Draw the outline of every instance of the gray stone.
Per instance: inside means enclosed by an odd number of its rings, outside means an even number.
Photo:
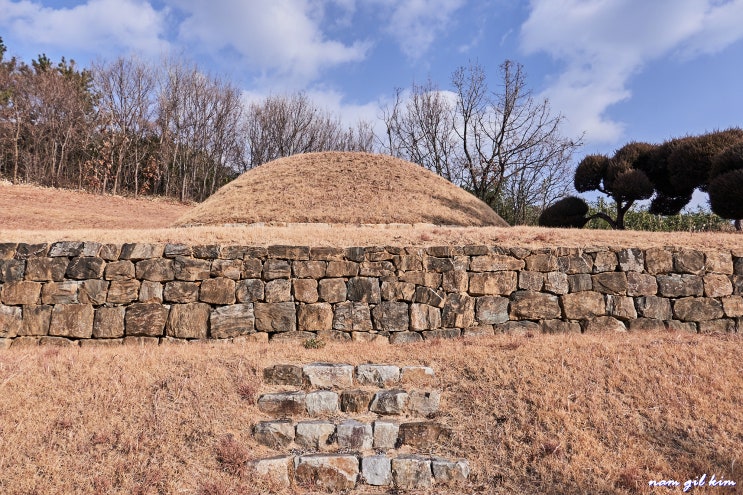
[[[112,243],[102,244],[98,256],[103,259],[107,261],[114,261],[118,260],[120,255],[121,249],[121,245]]]
[[[259,410],[264,413],[280,416],[284,416],[301,415],[306,413],[305,393],[300,391],[292,392],[267,393],[260,396],[257,403]]]
[[[729,277],[723,274],[708,274],[703,277],[704,289],[704,295],[707,297],[719,297],[731,295],[733,292],[733,287]]]
[[[337,393],[330,391],[320,390],[322,391],[314,391],[306,394],[306,405],[307,411],[310,416],[315,416],[328,415],[337,413],[339,404],[339,397]]]
[[[387,457],[383,455],[378,455],[361,458],[361,474],[368,485],[377,486],[387,486],[392,483],[391,460]]]
[[[270,448],[275,449],[281,449],[289,446],[295,438],[295,430],[293,424],[290,420],[279,420],[275,421],[262,421],[256,424],[253,429],[253,436],[257,442]]]
[[[347,284],[347,298],[349,301],[362,302],[376,304],[381,303],[381,293],[378,279],[366,277],[354,277],[349,280]]]
[[[56,242],[51,245],[49,252],[49,257],[76,257],[81,255],[83,248],[83,242],[75,241],[63,241],[59,242]]]
[[[513,271],[505,271],[503,272],[493,272],[471,273],[469,279],[469,293],[474,296],[483,295],[509,295],[517,289],[517,273]]]
[[[340,410],[347,413],[364,413],[368,412],[373,396],[372,392],[365,390],[357,389],[355,390],[344,390],[340,396]]]
[[[107,295],[107,302],[114,304],[127,304],[137,300],[139,294],[140,282],[137,280],[123,280],[121,281],[114,281],[110,282]]]
[[[125,321],[125,334],[128,336],[143,336],[158,337],[163,335],[166,323],[168,318],[169,308],[159,304],[153,303],[133,303],[126,308]]]
[[[211,262],[206,260],[196,259],[188,257],[176,256],[173,261],[173,265],[174,275],[177,280],[188,281],[197,281],[209,279],[211,275]]]
[[[315,303],[319,300],[318,287],[318,282],[313,279],[295,279],[293,282],[293,290],[294,300],[303,303]]]
[[[423,337],[420,332],[408,331],[402,332],[395,332],[389,335],[389,344],[401,344],[414,343],[423,341]]]
[[[23,322],[21,331],[17,332],[19,336],[39,336],[48,335],[51,320],[52,306],[46,305],[23,306],[22,313]]]
[[[296,331],[296,316],[294,303],[290,302],[282,303],[254,303],[255,323],[255,327],[257,331],[274,332],[292,332]]]
[[[558,266],[560,271],[569,275],[576,274],[589,274],[592,272],[593,264],[592,258],[587,254],[578,254],[574,255],[564,256],[558,257]]]
[[[236,300],[235,295],[235,281],[227,278],[215,278],[202,281],[200,286],[199,297],[200,301],[206,303],[223,305],[234,304]]]
[[[736,333],[736,321],[732,319],[715,319],[717,320],[702,321],[698,322],[698,333]]]
[[[330,303],[338,303],[346,300],[347,291],[345,279],[335,278],[333,279],[324,279],[319,281],[318,286],[318,295],[320,300]]]
[[[548,319],[559,318],[561,315],[560,307],[557,296],[538,292],[526,291],[517,291],[511,296],[510,313],[511,318],[516,319]],[[572,295],[561,296],[568,297]]]
[[[173,243],[167,243],[164,248],[164,257],[172,258],[178,256],[187,257],[191,257],[193,253],[191,247],[185,244]]]
[[[629,322],[629,329],[631,332],[640,331],[666,331],[666,325],[664,321],[656,319],[644,318],[638,318]]]
[[[475,298],[465,294],[452,293],[447,295],[442,313],[442,326],[450,328],[466,328],[474,325],[475,319]]]
[[[564,310],[565,318],[571,320],[589,319],[598,316],[606,315],[606,307],[603,295],[597,292],[591,291],[585,291],[561,296],[562,305]]]
[[[166,335],[172,337],[190,339],[203,339],[207,338],[207,326],[212,308],[208,304],[200,303],[189,303],[187,304],[173,304],[170,309],[166,329]]]
[[[562,272],[549,272],[544,275],[544,290],[557,295],[566,294],[569,292],[569,286],[568,275]]]
[[[125,332],[125,307],[120,306],[116,307],[99,307],[95,311],[92,337],[98,339],[103,339],[120,338],[124,336]]]
[[[637,248],[629,248],[620,250],[617,254],[617,258],[621,271],[626,272],[632,271],[639,272],[643,272],[645,265],[643,251]]]
[[[2,285],[1,294],[3,304],[10,305],[35,305],[39,301],[42,287],[41,282],[25,281],[18,281],[16,282],[8,282]]]
[[[394,389],[392,390],[382,390],[377,392],[374,397],[370,406],[370,411],[382,415],[399,415],[406,412],[409,400],[409,394],[403,390]]]
[[[0,260],[7,260],[12,259],[15,255],[16,250],[17,246],[17,243],[0,243]]]
[[[645,264],[647,273],[653,275],[669,273],[673,271],[673,254],[670,252],[662,248],[652,248],[645,251]]]
[[[21,260],[26,260],[35,257],[42,257],[46,256],[49,248],[48,244],[44,243],[33,244],[23,243],[19,243],[16,249],[15,258]]]
[[[142,281],[140,288],[138,301],[144,303],[163,303],[163,283],[148,281]],[[84,282],[80,292],[82,297],[83,289],[85,289],[85,282]]]
[[[549,253],[540,253],[528,256],[525,260],[526,264],[526,269],[529,271],[543,272],[558,271],[558,261],[557,257]]]
[[[308,260],[310,255],[310,247],[306,246],[280,245],[272,245],[267,248],[267,254],[269,258],[276,258],[290,260]]]
[[[210,336],[217,339],[230,338],[251,333],[255,331],[255,318],[252,304],[235,304],[233,305],[218,307],[212,310],[209,321],[210,323]]]
[[[684,322],[676,320],[667,320],[665,323],[668,331],[673,332],[678,332],[697,333],[697,323],[693,322]]]
[[[250,461],[249,465],[253,472],[259,477],[263,479],[272,486],[286,488],[290,488],[290,473],[293,469],[293,457],[289,456],[275,457]]]
[[[700,297],[688,297],[676,300],[673,304],[673,311],[675,318],[684,321],[700,322],[722,318],[724,314],[721,303],[716,299]]]
[[[657,294],[658,288],[656,277],[648,274],[636,272],[626,272],[627,282],[627,296],[652,296]]]
[[[318,280],[325,277],[327,265],[327,263],[323,261],[294,261],[292,264],[293,273],[295,278],[305,278]]]
[[[614,272],[618,264],[617,256],[614,252],[608,251],[597,251],[594,256],[592,273]]]
[[[541,291],[544,285],[544,274],[540,272],[523,271],[519,272],[519,277],[518,288],[522,290],[534,291],[538,292]]]
[[[400,368],[392,365],[370,364],[364,364],[356,366],[356,379],[360,385],[370,385],[380,387],[387,387],[398,384],[400,380]]]
[[[413,390],[409,392],[409,397],[408,410],[418,415],[428,417],[438,412],[439,409],[441,396],[439,391],[435,390],[427,391]]]
[[[315,363],[303,366],[303,372],[310,385],[315,388],[332,389],[332,388],[339,389],[347,388],[353,386],[353,379],[354,367],[347,364]]]
[[[346,420],[337,425],[336,430],[336,438],[339,448],[343,449],[360,450],[360,451],[372,449],[373,445],[373,430],[371,425],[353,420]]]
[[[503,255],[488,255],[486,256],[474,256],[470,264],[470,271],[475,272],[500,271],[517,271],[521,270],[525,267],[525,263],[523,260],[509,256]]]
[[[579,323],[571,321],[566,321],[559,319],[540,320],[541,332],[550,334],[563,333],[581,333],[581,328]]]
[[[589,291],[593,289],[593,285],[591,275],[587,274],[577,274],[573,275],[568,275],[569,294],[570,293],[585,291]]]
[[[65,275],[68,263],[68,259],[63,257],[55,258],[45,258],[31,258],[26,262],[25,277],[27,280],[43,282],[48,281],[55,281],[59,282],[64,280]]]
[[[338,492],[354,488],[359,474],[359,462],[356,456],[350,455],[315,454],[311,455],[299,456],[295,457],[295,479],[298,484],[333,492]]]
[[[347,301],[335,306],[333,325],[333,329],[341,331],[367,332],[373,329],[371,318],[371,313],[368,305],[364,303],[359,303]]]
[[[92,304],[97,306],[105,304],[107,300],[107,295],[109,283],[108,281],[100,280],[83,280],[78,289],[78,299],[80,303],[87,304]],[[157,302],[163,302],[161,300]]]
[[[476,320],[481,324],[495,324],[502,323],[509,320],[509,315],[508,308],[509,302],[508,298],[495,296],[483,296],[476,299]]]
[[[20,260],[5,260],[0,262],[0,282],[11,282],[23,280],[25,271],[26,261]]]
[[[395,486],[400,489],[408,490],[429,488],[432,484],[431,460],[415,455],[403,455],[391,460],[393,481]]]
[[[231,279],[236,281],[240,279],[242,274],[243,268],[242,260],[238,259],[216,259],[211,262],[211,270],[210,272],[212,277],[222,277]]]
[[[673,274],[669,275],[658,275],[657,278],[659,288],[658,295],[666,297],[676,297],[699,296],[703,295],[703,279],[696,275],[684,275]]]
[[[265,301],[268,303],[274,303],[287,302],[291,301],[291,281],[286,279],[276,279],[270,281],[265,284]]]
[[[320,246],[310,247],[310,259],[313,260],[329,261],[338,260],[342,260],[344,256],[344,249],[340,248],[332,247]]]
[[[601,332],[625,332],[627,329],[624,323],[616,318],[609,316],[601,316],[586,320],[583,327],[583,331],[586,333]]]
[[[176,281],[165,283],[163,294],[163,301],[177,303],[192,303],[198,301],[199,290],[199,286],[196,282]]]
[[[159,244],[139,243],[130,243],[122,245],[121,253],[119,258],[123,260],[140,260],[152,258],[161,258],[164,252],[164,245]]]
[[[328,278],[349,277],[356,277],[359,272],[359,264],[351,261],[329,261],[326,271],[326,275]]]
[[[645,296],[636,299],[636,307],[639,314],[641,317],[662,320],[667,320],[671,318],[672,314],[670,300],[666,298],[654,296]]]
[[[450,485],[467,481],[470,471],[469,465],[467,461],[463,459],[453,461],[437,457],[434,457],[431,462],[432,471],[436,483]]]
[[[265,285],[263,281],[259,279],[245,279],[247,280],[242,280],[236,283],[236,301],[243,303],[248,303],[262,301],[264,300],[265,289]]]
[[[263,370],[263,380],[268,385],[283,385],[301,387],[305,384],[305,378],[302,370],[302,366],[297,365],[277,364]]]
[[[626,272],[605,272],[592,276],[593,291],[605,294],[622,295],[626,294],[628,285]]]
[[[103,259],[92,257],[77,257],[71,259],[67,267],[65,274],[67,278],[79,280],[88,279],[94,279],[101,278],[104,273],[106,263]]]
[[[91,338],[93,329],[94,313],[92,305],[86,304],[56,304],[52,312],[51,322],[48,335],[75,338]]]
[[[633,298],[625,296],[606,295],[606,308],[608,315],[615,317],[623,321],[627,321],[636,318],[637,314],[635,307]]]
[[[312,304],[299,305],[298,315],[299,331],[314,331],[331,330],[333,327],[333,316],[332,306],[328,303],[316,303]]]
[[[417,287],[415,290],[412,301],[419,304],[424,304],[438,308],[442,308],[444,304],[444,300],[445,294],[427,287]]]
[[[269,259],[263,264],[263,279],[268,281],[276,279],[289,279],[291,276],[291,266],[289,262],[285,260]]]
[[[5,338],[9,339],[17,336],[23,330],[22,311],[20,307],[13,307],[0,304],[0,338]]]
[[[433,329],[438,329],[441,325],[441,313],[439,309],[435,307],[423,304],[414,304],[416,303],[410,305],[410,328],[417,331]]]
[[[476,338],[488,336],[493,336],[495,332],[494,331],[494,325],[478,325],[473,327],[468,327],[462,330],[462,337],[467,338]]]
[[[306,421],[298,422],[296,426],[296,434],[294,438],[295,443],[301,447],[313,450],[324,451],[331,450],[332,446],[335,442],[335,433],[336,427],[332,422],[319,420],[317,421]]]
[[[399,425],[398,423],[382,420],[378,420],[373,423],[374,437],[373,447],[376,449],[385,450],[390,450],[396,448],[398,437]]]
[[[374,328],[381,331],[400,332],[408,330],[409,326],[409,311],[408,304],[404,302],[390,301],[384,301],[377,305],[372,311],[372,315],[374,322]]]
[[[204,259],[215,259],[219,257],[220,251],[220,247],[217,245],[196,245],[192,247],[194,257]]]
[[[717,273],[719,274],[730,275],[734,273],[734,267],[732,257],[730,251],[707,251],[705,254],[705,268],[707,273]]]
[[[523,320],[519,321],[510,321],[500,324],[494,326],[495,332],[509,333],[514,334],[530,335],[532,336],[537,333],[541,332],[541,327],[539,323],[527,320]]]
[[[702,275],[705,270],[705,253],[695,250],[684,249],[673,254],[674,271],[681,273],[685,273],[697,275]]]
[[[359,275],[363,277],[386,277],[394,275],[395,269],[393,263],[387,261],[367,262],[362,262],[359,267]]]

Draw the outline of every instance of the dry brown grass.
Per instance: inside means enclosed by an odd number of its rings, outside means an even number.
[[[415,164],[386,155],[366,153],[326,152],[297,155],[269,162],[247,172],[225,186],[177,221],[177,226],[200,225],[220,225],[236,223],[280,222],[365,224],[416,223],[468,226],[508,226],[503,220],[483,202],[439,176]]]
[[[473,468],[469,485],[447,490],[437,488],[431,493],[678,493],[682,490],[648,489],[649,480],[672,479],[683,481],[705,474],[743,483],[743,395],[743,367],[740,336],[643,333],[619,335],[535,336],[500,336],[475,340],[436,341],[400,346],[330,343],[323,349],[305,349],[300,344],[198,345],[147,348],[13,349],[0,353],[0,492],[7,494],[52,493],[178,493],[201,494],[263,493],[269,490],[244,469],[246,460],[273,454],[251,440],[251,425],[266,418],[255,406],[256,395],[273,388],[261,385],[260,369],[276,363],[304,363],[330,359],[353,364],[372,362],[433,365],[443,396],[438,420],[450,426],[454,434],[435,451],[446,457],[468,457]],[[697,490],[693,493],[742,493],[739,488]],[[354,493],[384,493],[368,488]]]

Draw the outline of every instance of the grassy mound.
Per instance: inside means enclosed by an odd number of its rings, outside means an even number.
[[[177,220],[175,226],[246,224],[263,222],[357,224],[424,223],[440,225],[475,226],[507,226],[506,222],[482,201],[439,176],[412,163],[385,155],[365,153],[327,152],[298,155],[273,161],[251,170],[225,186],[197,207]]]

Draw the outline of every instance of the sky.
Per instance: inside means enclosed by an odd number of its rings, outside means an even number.
[[[318,103],[350,123],[358,119],[377,120],[382,106],[390,102],[396,89],[430,80],[442,90],[450,89],[452,72],[473,61],[484,67],[491,89],[498,89],[498,67],[506,58],[523,64],[529,87],[537,97],[549,99],[553,113],[564,115],[563,135],[583,138],[584,145],[575,160],[588,153],[611,153],[629,141],[661,142],[665,139],[743,125],[743,0],[97,0],[0,0],[0,34],[11,54],[28,62],[42,52],[57,62],[63,55],[83,66],[134,54],[156,61],[171,53],[195,61],[203,70],[227,78],[244,90],[247,100],[292,91],[305,91]]]

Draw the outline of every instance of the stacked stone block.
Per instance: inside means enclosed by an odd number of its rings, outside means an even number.
[[[51,244],[0,243],[0,345],[157,343],[174,340],[304,340],[309,339],[413,342],[433,338],[486,335],[498,332],[580,332],[675,329],[696,332],[736,332],[743,323],[743,250],[709,251],[669,248],[565,248],[535,249],[482,246],[313,248],[300,246],[274,246],[266,247],[166,244],[108,244],[64,241]]]
[[[281,486],[300,485],[335,491],[351,489],[359,483],[375,486],[414,489],[465,482],[469,474],[469,465],[465,459],[452,460],[431,454],[449,433],[448,427],[433,420],[440,406],[440,392],[434,388],[434,371],[426,366],[398,366],[375,364],[354,366],[343,364],[316,363],[308,365],[275,365],[264,370],[264,383],[280,389],[260,395],[257,404],[260,411],[275,418],[259,422],[253,426],[254,440],[282,455],[254,461],[252,465],[256,473],[270,478]]]

